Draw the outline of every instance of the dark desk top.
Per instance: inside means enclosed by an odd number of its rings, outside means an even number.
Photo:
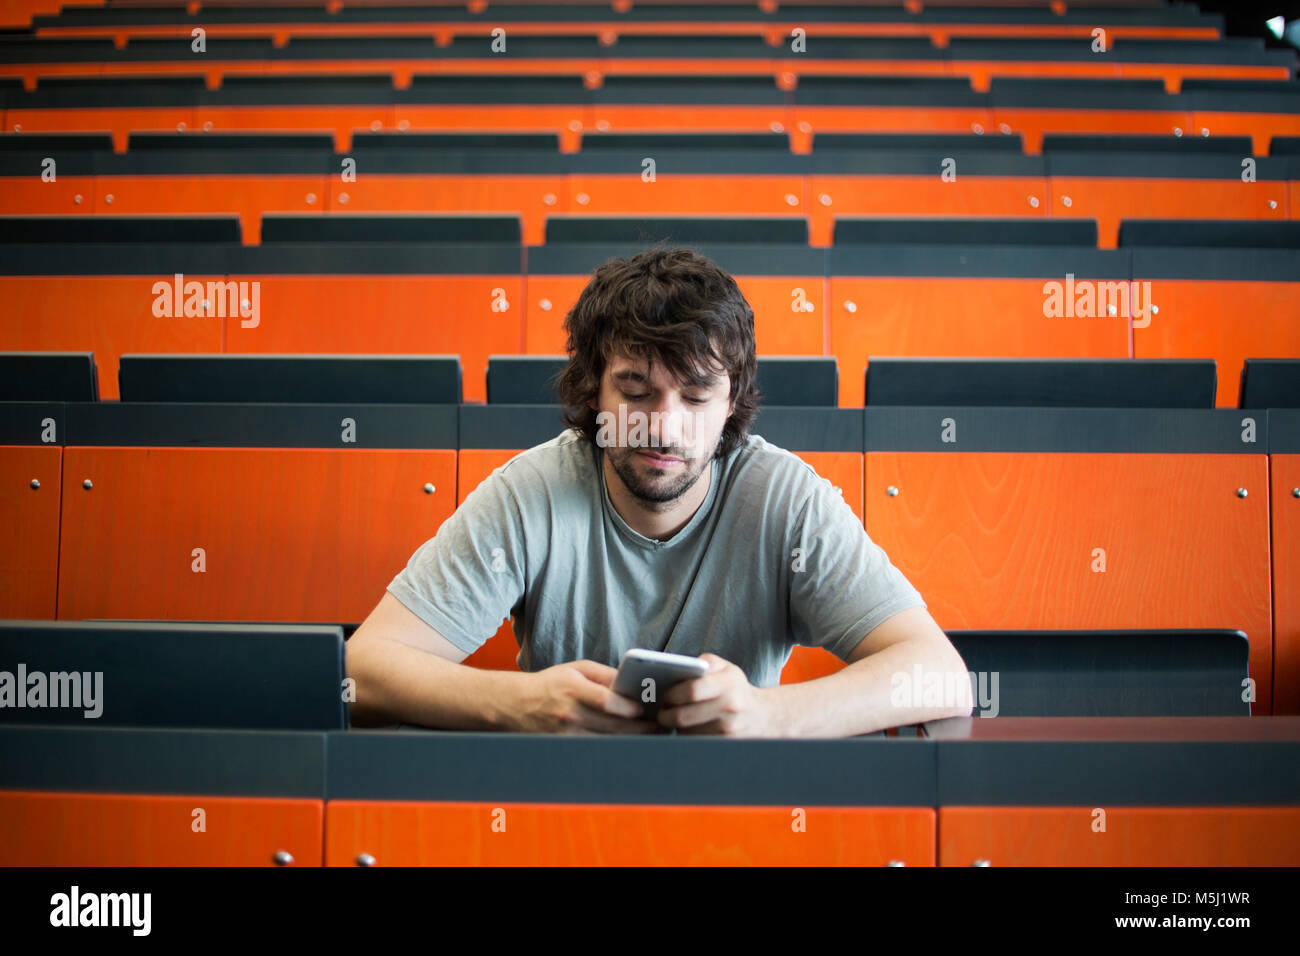
[[[940,741],[1059,741],[1196,742],[1300,742],[1300,716],[1254,717],[1010,717],[991,718],[961,717],[929,722],[921,726],[924,737]]]

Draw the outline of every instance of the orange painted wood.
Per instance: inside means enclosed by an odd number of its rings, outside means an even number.
[[[48,182],[41,179],[41,166],[35,163],[29,176],[7,176],[0,179],[0,215],[52,215],[56,214],[85,215],[93,211],[95,199],[95,177],[58,174],[57,157],[51,157],[56,159],[56,180]]]
[[[276,175],[187,175],[183,176],[97,176],[94,212],[98,214],[133,215],[190,214],[220,215],[233,214],[240,216],[244,244],[259,244],[263,214],[286,213],[319,213],[325,208],[327,181],[324,176]]]
[[[271,866],[276,852],[290,852],[296,866],[322,865],[323,800],[197,795],[176,796],[0,791],[0,866]],[[203,832],[194,832],[195,808],[204,810]]]
[[[0,527],[5,528],[5,545],[0,548],[0,618],[23,619],[52,619],[56,616],[62,447],[52,446],[0,446]],[[31,480],[39,481],[39,489],[31,489]],[[39,427],[39,421],[34,419],[32,427]]]
[[[30,28],[33,16],[57,14],[63,5],[63,0],[0,0],[0,27],[20,27],[26,29]],[[105,0],[92,0],[86,6],[102,6]]]
[[[59,618],[116,618],[344,623],[364,620],[392,578],[452,512],[455,498],[455,451],[437,450],[68,447],[65,452],[59,592]],[[206,572],[193,571],[195,548],[204,548]],[[432,496],[424,491],[426,481],[436,485]],[[87,477],[94,483],[90,491],[81,486]]]
[[[1157,279],[1150,280],[1151,300],[1159,309],[1147,327],[1133,329],[1134,356],[1140,358],[1211,358],[1216,361],[1218,382],[1216,404],[1220,407],[1236,407],[1239,399],[1240,377],[1245,358],[1300,357],[1300,285],[1294,282],[1213,281]]]
[[[108,131],[112,133],[115,152],[126,152],[129,133],[135,131],[175,131],[196,128],[193,107],[164,107],[158,108],[115,107],[109,108],[5,109],[5,131],[20,132]]]
[[[99,375],[100,398],[118,399],[118,360],[123,353],[192,353],[221,351],[222,333],[220,319],[200,317],[158,318],[153,315],[153,283],[172,280],[171,276],[0,276],[0,350],[31,351],[93,351]],[[225,281],[225,276],[187,275],[186,280]]]
[[[791,124],[791,115],[787,107],[779,104],[768,106],[682,104],[667,105],[600,103],[592,107],[592,125],[598,131],[627,132],[649,132],[699,129],[723,132],[782,132]]]
[[[866,528],[871,535],[922,594],[940,627],[955,629],[1228,628],[1244,630],[1250,639],[1250,672],[1258,688],[1253,713],[1270,714],[1273,660],[1270,588],[1267,458],[1263,455],[918,453],[870,452],[866,454]],[[1097,548],[1104,550],[1105,572],[1093,571]],[[1250,494],[1244,500],[1235,493],[1244,486]],[[900,490],[896,497],[885,494],[889,485]]]
[[[343,212],[490,214],[517,216],[522,219],[525,245],[541,245],[545,239],[544,228],[546,216],[569,212],[566,177],[545,175],[408,175],[368,174],[361,169],[355,182],[343,182],[336,176],[329,183],[329,210]]]
[[[1048,187],[1045,177],[963,176],[958,158],[954,181],[942,181],[940,165],[936,163],[933,176],[810,176],[809,213],[814,245],[832,245],[833,221],[836,217],[863,215],[896,216],[938,216],[951,217],[972,216],[1039,217],[1047,214]]]
[[[656,160],[655,181],[643,182],[641,163],[620,174],[576,174],[570,177],[570,208],[590,215],[721,216],[786,216],[802,213],[804,206],[804,177],[796,175],[771,176],[763,175],[726,176],[674,174],[670,157],[651,157]]]
[[[1094,807],[999,808],[995,807],[941,807],[938,814],[940,866],[971,866],[975,860],[986,860],[994,866],[1300,866],[1300,807],[1105,807],[1105,832],[1094,832]]]
[[[1300,495],[1300,454],[1280,455],[1270,455],[1272,492],[1271,501],[1275,652],[1274,665],[1274,714],[1300,714]]]
[[[813,106],[801,105],[792,107],[796,133],[805,134],[812,132],[955,132],[990,131],[996,128],[991,110],[977,107],[883,107]],[[808,151],[805,139],[803,151]]]
[[[1000,130],[1005,126],[1006,130],[1021,133],[1026,154],[1037,154],[1041,152],[1042,136],[1046,133],[1151,134],[1173,134],[1175,129],[1182,129],[1186,133],[1191,127],[1191,114],[1185,111],[1093,110],[1071,109],[1043,109],[1016,107],[1000,107],[992,110],[992,128]]]
[[[518,275],[379,276],[375,275],[270,275],[257,277],[261,281],[260,322],[255,328],[243,328],[244,320],[237,316],[227,318],[226,351],[230,353],[291,354],[327,353],[354,354],[449,354],[461,357],[464,401],[486,400],[486,368],[489,355],[519,353],[522,333],[522,281]]]
[[[1129,357],[1128,320],[1123,317],[1044,317],[1043,279],[1007,279],[831,277],[830,353],[836,357],[840,371],[840,406],[861,407],[865,400],[864,372],[870,356],[1041,357]]]
[[[737,284],[754,312],[756,348],[760,355],[826,355],[826,280],[820,276],[794,276],[784,277],[735,275]],[[565,353],[564,319],[590,280],[590,276],[546,276],[529,276],[526,281],[527,313],[525,320],[524,349],[527,354],[561,354]]]
[[[1051,212],[1053,216],[1097,219],[1100,249],[1117,248],[1120,219],[1264,219],[1285,220],[1287,216],[1287,183],[1283,181],[1260,181],[1249,183],[1240,181],[1147,178],[1051,177]]]
[[[379,865],[537,865],[582,866],[837,865],[882,866],[896,859],[914,867],[935,864],[935,810],[928,808],[880,808],[804,807],[806,832],[793,832],[794,807],[762,807],[455,803],[330,801],[326,809],[326,865],[352,866],[360,853],[370,853]],[[504,820],[505,832],[493,832],[493,820]]]
[[[1253,152],[1254,156],[1265,156],[1271,152],[1271,141],[1274,136],[1300,136],[1300,115],[1287,113],[1265,114],[1241,112],[1194,111],[1191,115],[1192,129],[1200,136],[1203,129],[1210,135],[1248,135],[1252,137]]]

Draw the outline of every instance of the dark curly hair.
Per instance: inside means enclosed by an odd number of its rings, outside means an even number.
[[[660,244],[629,258],[614,258],[599,267],[565,320],[569,361],[557,382],[558,397],[566,409],[564,421],[590,441],[595,441],[597,412],[588,403],[597,399],[607,364],[617,352],[663,365],[678,381],[685,382],[724,367],[730,378],[730,398],[735,408],[725,424],[715,457],[724,457],[744,442],[759,406],[753,312],[733,278],[707,258],[688,248],[672,248]]]

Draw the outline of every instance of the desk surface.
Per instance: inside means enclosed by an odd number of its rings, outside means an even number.
[[[1293,742],[1300,741],[1300,716],[1256,717],[1004,717],[991,718],[959,717],[922,724],[922,732],[926,738],[942,741],[1101,741],[1158,742]]]

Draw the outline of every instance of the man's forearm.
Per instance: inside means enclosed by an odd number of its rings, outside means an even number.
[[[789,737],[844,737],[953,716],[969,716],[973,706],[967,672],[960,668],[960,658],[934,643],[903,641],[846,666],[840,672],[810,681],[764,688],[762,692],[769,696],[773,735]],[[920,706],[925,698],[918,689],[910,688],[905,705],[894,704],[897,673],[912,681],[918,664],[922,675],[929,675],[942,687],[956,691],[940,705]]]
[[[523,681],[528,675],[513,672],[486,670],[453,662],[396,641],[373,638],[364,644],[348,648],[348,674],[355,680],[356,700],[350,705],[354,724],[365,726],[397,722],[451,730],[513,730],[514,705],[524,692]]]

